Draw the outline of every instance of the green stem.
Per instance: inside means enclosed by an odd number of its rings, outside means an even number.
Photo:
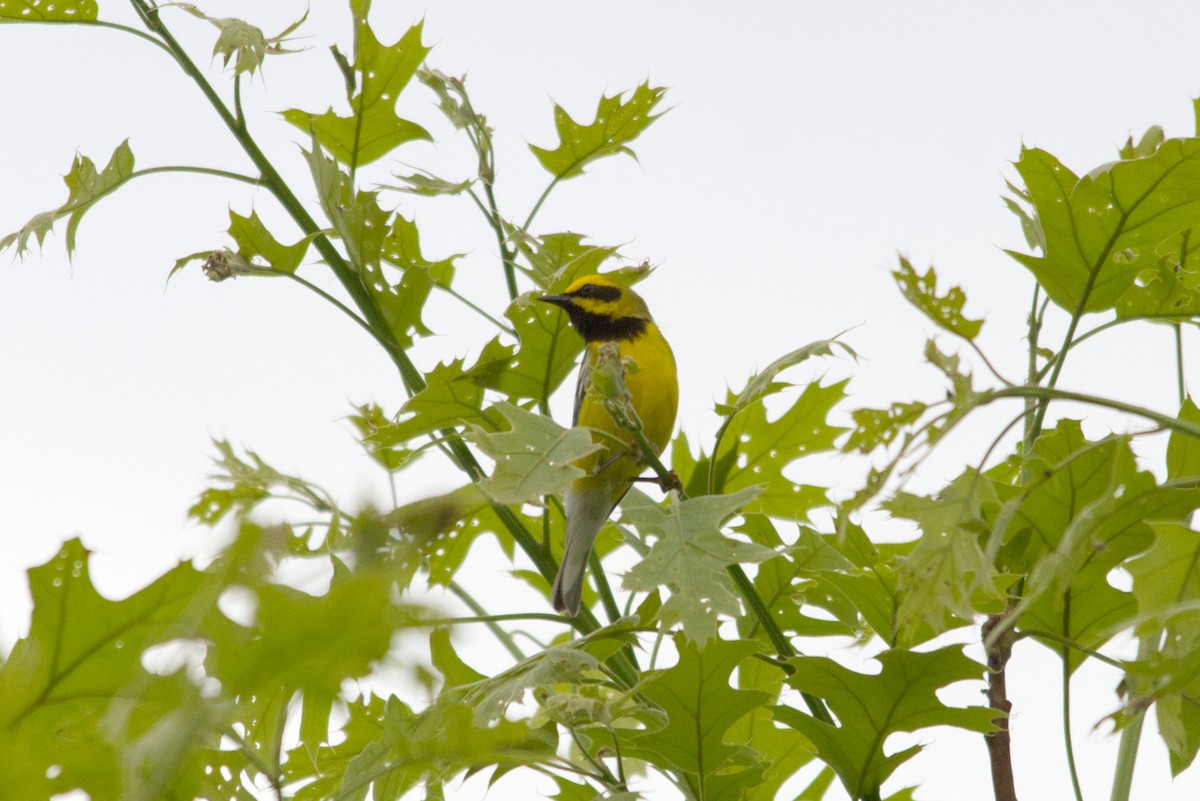
[[[1083,801],[1074,752],[1070,714],[1070,658],[1071,652],[1069,646],[1064,643],[1061,647],[1062,667],[1062,715],[1064,742],[1067,759],[1068,769],[1076,801]],[[1064,639],[1069,631],[1071,607],[1071,594],[1069,590],[1064,595],[1063,633]]]
[[[1037,398],[1043,400],[1043,410],[1050,400],[1069,400],[1116,410],[1153,421],[1165,428],[1183,433],[1200,440],[1200,424],[1174,417],[1141,407],[1104,397],[1037,386],[1021,386],[1007,388],[981,393],[975,405],[982,406],[996,400],[1006,398]]]
[[[457,597],[475,613],[475,617],[469,618],[453,618],[448,620],[449,624],[484,623],[497,639],[517,662],[523,661],[526,657],[512,637],[499,623],[514,619],[519,620],[529,619],[530,615],[489,615],[483,607],[463,588],[454,581],[450,581],[447,586],[450,592]]]
[[[261,186],[262,182],[260,178],[224,170],[204,167],[181,165],[169,165],[142,169],[131,172],[126,180],[159,173],[185,173],[200,174],[224,178],[256,186]]]
[[[1182,405],[1187,398],[1187,394],[1185,378],[1183,352],[1182,329],[1180,323],[1173,323],[1176,355],[1176,362],[1177,380],[1180,404]]]
[[[560,181],[560,177],[556,176],[547,186],[538,199],[528,215],[521,230],[528,231],[535,217],[550,194]]]
[[[1140,709],[1131,721],[1122,729],[1114,773],[1111,801],[1129,801],[1136,762],[1140,745],[1140,741],[1145,719],[1145,709]],[[1139,641],[1137,660],[1141,661],[1151,658],[1156,650],[1156,639],[1148,635],[1142,637]]]
[[[19,20],[5,19],[0,19],[0,25],[9,24],[35,24],[58,25],[82,25],[112,29],[138,37],[154,45],[162,50],[174,59],[175,55],[162,41],[140,30],[120,24],[101,20],[51,20],[23,19]]]

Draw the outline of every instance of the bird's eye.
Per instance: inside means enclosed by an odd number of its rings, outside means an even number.
[[[592,284],[586,284],[577,291],[578,296],[590,297],[595,295],[597,287]]]

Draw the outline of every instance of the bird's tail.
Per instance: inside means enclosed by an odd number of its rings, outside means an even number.
[[[581,593],[589,556],[596,537],[611,513],[613,507],[611,487],[606,486],[568,488],[564,495],[564,502],[566,514],[566,535],[562,562],[553,584],[552,593],[552,603],[558,612],[575,617],[581,608]]]

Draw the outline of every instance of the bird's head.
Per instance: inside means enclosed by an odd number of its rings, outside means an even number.
[[[559,306],[567,312],[572,324],[586,341],[602,341],[634,339],[641,335],[652,318],[643,299],[628,287],[602,275],[588,275],[575,280],[561,294],[541,296],[538,300]]]

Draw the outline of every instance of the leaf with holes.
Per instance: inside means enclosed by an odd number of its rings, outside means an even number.
[[[910,303],[938,326],[971,342],[979,334],[983,320],[970,320],[961,313],[966,299],[960,287],[952,287],[942,296],[937,295],[937,277],[932,265],[923,276],[918,274],[907,259],[900,257],[900,268],[892,273],[903,295]]]
[[[493,475],[477,484],[480,490],[499,503],[514,505],[561,493],[574,480],[587,474],[575,462],[600,448],[586,429],[577,428],[565,429],[547,417],[529,412],[507,403],[498,403],[492,408],[509,423],[508,430],[492,433],[478,426],[472,426],[470,437],[495,463]]]
[[[824,698],[840,725],[823,722],[789,707],[775,707],[775,718],[801,732],[813,743],[819,758],[835,770],[852,798],[877,796],[882,784],[897,767],[921,750],[917,745],[886,756],[883,744],[895,732],[912,732],[934,726],[951,726],[977,732],[992,732],[995,712],[984,707],[952,708],[941,703],[935,692],[959,681],[982,681],[985,667],[964,656],[960,646],[953,646],[926,653],[892,649],[876,656],[882,670],[874,676],[854,672],[825,657],[797,657],[788,661],[796,670],[786,681],[797,689]]]
[[[549,234],[537,238],[517,239],[516,244],[521,254],[525,256],[531,267],[526,273],[540,288],[550,291],[560,291],[570,284],[576,277],[599,272],[602,265],[617,254],[616,247],[585,244],[585,235],[566,232]]]
[[[735,689],[730,686],[730,676],[750,655],[761,650],[757,642],[712,640],[702,649],[679,633],[674,638],[680,661],[671,668],[646,672],[638,688],[641,695],[661,708],[671,723],[664,728],[633,735],[622,753],[660,765],[665,764],[683,772],[696,798],[737,798],[737,793],[718,794],[714,792],[718,784],[728,790],[737,787],[746,788],[762,780],[762,770],[757,766],[755,753],[731,734],[730,730],[738,720],[770,701],[771,694],[759,690]]]
[[[60,218],[67,217],[66,242],[68,255],[72,256],[75,250],[77,228],[84,214],[99,200],[117,189],[131,178],[134,170],[134,156],[126,139],[115,149],[105,169],[98,171],[90,158],[77,154],[70,170],[64,179],[69,191],[69,196],[66,202],[59,207],[36,215],[18,231],[9,234],[0,240],[0,252],[16,243],[18,255],[29,251],[28,243],[31,237],[35,237],[40,248],[43,244],[45,237]]]
[[[718,614],[739,615],[740,606],[727,571],[730,564],[764,561],[775,556],[775,551],[762,546],[729,538],[721,532],[722,522],[755,500],[757,488],[747,488],[733,494],[704,496],[670,503],[667,509],[640,505],[623,510],[622,522],[635,526],[643,537],[653,536],[655,541],[648,555],[624,576],[624,588],[635,591],[652,591],[665,584],[672,594],[659,611],[659,619],[666,625],[681,623],[688,640],[703,643],[716,637]]]
[[[378,192],[356,191],[348,174],[341,169],[335,159],[328,158],[314,135],[311,151],[301,151],[308,163],[321,206],[339,237],[343,240],[351,264],[363,274],[365,284],[380,302],[387,302],[391,289],[381,275],[380,264],[383,255],[385,239],[389,232],[387,225],[389,215],[378,204]]]
[[[1109,163],[1080,178],[1044,150],[1024,148],[1016,167],[1024,182],[1047,248],[1041,256],[1008,252],[1012,257],[1031,271],[1053,301],[1067,311],[1095,312],[1113,308],[1138,275],[1156,265],[1158,249],[1174,235],[1200,224],[1200,139],[1171,139],[1164,142],[1151,157]]]
[[[31,22],[94,22],[98,15],[98,5],[96,0],[0,0],[0,20]]]
[[[398,116],[395,110],[398,98],[430,50],[421,43],[422,23],[417,23],[398,41],[390,45],[381,44],[365,19],[364,15],[356,15],[356,53],[353,71],[358,91],[350,100],[351,116],[340,116],[330,109],[319,115],[293,109],[283,112],[285,120],[308,132],[341,163],[353,166],[366,165],[386,155],[401,144],[416,140],[430,140],[430,135],[422,126]]]
[[[842,451],[847,453],[856,450],[864,454],[891,444],[905,428],[914,424],[928,408],[926,404],[918,401],[912,402],[896,402],[886,409],[855,409],[850,413],[856,425],[842,447]]]
[[[578,123],[557,103],[554,108],[555,125],[560,141],[556,148],[548,149],[530,145],[532,151],[544,168],[559,181],[582,175],[586,166],[599,159],[621,153],[636,157],[629,144],[660,116],[651,113],[661,100],[666,90],[650,86],[647,81],[634,89],[626,101],[620,95],[601,97],[594,122],[586,125]]]
[[[77,539],[72,539],[47,563],[29,570],[28,576],[34,609],[28,635],[19,640],[0,669],[0,745],[9,756],[0,762],[0,785],[18,797],[43,798],[80,788],[99,801],[123,797],[121,776],[113,746],[101,727],[108,708],[123,696],[136,697],[138,687],[151,678],[142,664],[143,653],[150,647],[172,639],[192,635],[194,627],[214,607],[222,586],[220,577],[199,573],[189,564],[181,564],[126,599],[111,602],[96,591],[89,576],[90,554]],[[189,629],[181,621],[194,620]]]
[[[712,466],[713,486],[717,491],[732,492],[751,487],[761,488],[761,494],[745,510],[798,521],[804,520],[810,510],[828,503],[824,488],[797,484],[782,472],[789,464],[806,455],[832,450],[836,439],[845,429],[830,425],[825,418],[844,395],[846,380],[825,386],[817,382],[810,383],[792,405],[775,420],[768,420],[766,408],[760,403],[750,405],[731,419],[723,431]]]
[[[1156,267],[1139,275],[1133,285],[1121,296],[1116,305],[1116,316],[1123,319],[1138,318],[1161,318],[1174,322],[1189,319],[1200,313],[1200,273],[1195,269],[1185,269],[1174,264],[1169,259],[1161,259]],[[1197,229],[1197,242],[1200,242],[1200,229]]]

